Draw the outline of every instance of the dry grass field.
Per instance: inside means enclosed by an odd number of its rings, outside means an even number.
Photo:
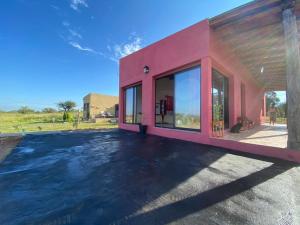
[[[110,122],[110,119],[106,118],[101,119],[97,121],[97,123],[84,122],[80,120],[78,126],[73,122],[63,122],[62,117],[63,113],[59,112],[55,113],[32,113],[26,114],[7,112],[0,112],[0,133],[23,133],[30,132],[53,131],[67,130],[82,129],[93,129],[116,128],[117,124]],[[74,113],[74,118],[76,118],[76,113]]]

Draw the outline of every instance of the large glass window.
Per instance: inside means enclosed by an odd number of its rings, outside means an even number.
[[[213,69],[212,80],[212,93],[213,117],[213,121],[224,121],[224,126],[225,128],[229,128],[229,115],[228,94],[228,78],[223,75],[217,71]]]
[[[195,67],[190,69],[157,79],[156,82],[156,108],[155,112],[156,116],[156,126],[159,127],[169,128],[186,129],[200,130],[200,92],[201,94],[200,85],[200,78],[201,74],[200,67]]]
[[[128,88],[125,89],[125,108],[124,112],[125,116],[125,123],[130,123],[134,124],[141,123],[142,111],[142,85],[138,85]]]
[[[175,127],[181,128],[200,129],[200,90],[200,67],[182,72],[175,75],[175,107],[176,111],[175,116]]]

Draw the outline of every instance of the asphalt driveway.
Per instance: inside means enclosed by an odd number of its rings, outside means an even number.
[[[289,224],[300,225],[300,168],[289,162],[248,155],[237,155],[222,149],[188,142],[152,136],[144,137],[134,133],[116,130],[91,132],[69,132],[40,135],[27,135],[0,165],[0,224],[81,224],[156,224],[256,224],[285,225]]]

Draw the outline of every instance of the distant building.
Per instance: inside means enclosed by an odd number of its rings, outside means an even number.
[[[89,94],[83,98],[83,119],[86,120],[94,120],[95,118],[106,117],[117,117],[118,113],[118,105],[119,97],[115,96],[104,95],[102,94],[91,93]]]

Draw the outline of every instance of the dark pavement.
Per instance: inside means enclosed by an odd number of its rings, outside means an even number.
[[[12,224],[79,224],[136,224],[140,225],[179,224],[241,224],[300,225],[300,168],[291,163],[262,157],[255,157],[251,155],[238,155],[218,148],[192,143],[153,136],[144,137],[134,133],[116,130],[91,132],[66,132],[54,134],[34,135],[27,135],[4,161],[0,165],[0,225]]]

